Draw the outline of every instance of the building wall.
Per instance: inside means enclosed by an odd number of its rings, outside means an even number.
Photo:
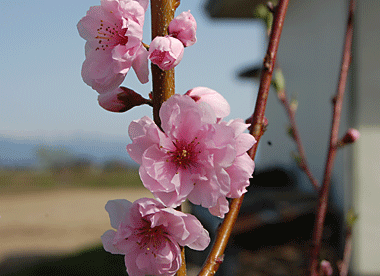
[[[346,19],[346,12],[347,2],[339,0],[323,0],[319,1],[306,0],[302,1],[290,1],[278,52],[278,65],[282,68],[286,81],[286,88],[289,97],[294,96],[298,99],[298,107],[296,118],[312,172],[318,180],[322,182],[331,126],[332,106],[331,100],[336,91],[340,67]],[[274,163],[285,164],[295,164],[292,158],[291,152],[296,150],[294,143],[286,134],[286,129],[288,121],[283,108],[279,103],[273,91],[269,98],[266,115],[269,121],[268,129],[263,138],[271,140],[271,146],[262,143],[260,150],[260,164],[256,167],[269,166]],[[340,151],[336,158],[333,175],[332,197],[337,208],[342,211],[344,207],[344,191],[347,186],[344,181],[344,151]],[[349,116],[348,107],[349,95],[346,95],[340,130],[341,137],[348,127]],[[301,181],[305,190],[313,191],[312,185],[300,170]],[[350,91],[350,83],[346,91]]]
[[[362,0],[357,2],[357,19],[356,24],[354,61],[355,75],[355,100],[353,104],[353,109],[355,117],[354,122],[361,133],[361,137],[355,145],[352,157],[353,164],[352,177],[354,208],[359,217],[354,229],[354,251],[352,268],[356,275],[380,275],[380,202],[379,198],[380,194],[380,73],[380,20],[379,16],[380,10],[380,0]]]
[[[357,5],[353,51],[353,60],[349,81],[346,92],[340,133],[341,137],[349,127],[356,127],[362,134],[355,146],[345,148],[339,151],[335,162],[333,178],[332,199],[345,214],[350,207],[360,216],[354,228],[354,243],[351,270],[356,275],[380,275],[380,144],[380,16],[380,0],[357,0]],[[290,1],[288,12],[285,22],[278,55],[278,62],[284,72],[288,94],[296,94],[299,103],[297,118],[311,168],[316,177],[322,181],[331,121],[332,110],[331,99],[336,90],[340,67],[347,13],[348,1],[334,0],[325,0],[319,1],[306,0],[302,1]],[[266,113],[269,121],[269,127],[263,138],[271,141],[271,145],[261,142],[260,153],[260,162],[256,168],[269,166],[275,162],[281,164],[288,164],[292,162],[289,152],[295,149],[291,140],[284,137],[287,119],[273,92],[270,96]],[[312,190],[306,177],[302,176],[305,189]]]

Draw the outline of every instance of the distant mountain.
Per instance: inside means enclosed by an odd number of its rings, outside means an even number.
[[[43,135],[38,136],[34,135],[25,136],[19,135],[0,135],[0,167],[9,166],[18,166],[23,167],[38,166],[37,151],[42,148],[49,150],[68,152],[69,154],[85,158],[97,163],[101,163],[110,159],[119,159],[131,163],[136,164],[129,156],[126,150],[126,145],[130,143],[129,137],[122,137],[106,135],[101,133],[89,133],[80,131],[70,134],[45,136]]]

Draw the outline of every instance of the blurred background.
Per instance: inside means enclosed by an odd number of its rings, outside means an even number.
[[[90,6],[99,5],[99,1],[90,0],[57,2],[53,1],[1,0],[0,19],[2,30],[0,61],[0,86],[2,98],[0,105],[0,275],[88,275],[119,274],[124,270],[122,257],[104,253],[100,245],[100,236],[111,227],[104,206],[109,199],[124,198],[132,201],[143,196],[152,196],[142,186],[137,173],[137,165],[128,156],[124,148],[130,141],[127,132],[129,122],[151,114],[150,107],[137,107],[125,113],[117,114],[105,111],[97,104],[97,94],[82,81],[80,73],[84,55],[84,40],[79,37],[76,26]],[[354,248],[351,268],[353,275],[379,275],[380,209],[377,196],[380,192],[380,150],[377,144],[380,138],[379,114],[380,94],[380,54],[377,46],[380,42],[379,20],[380,2],[373,0],[358,0],[351,72],[346,94],[340,134],[344,134],[348,127],[356,127],[362,134],[355,146],[340,151],[335,164],[328,225],[325,236],[325,257],[333,262],[342,257],[344,216],[351,207],[360,215],[354,229]],[[228,251],[222,275],[301,275],[311,233],[316,196],[311,185],[297,165],[292,154],[297,149],[287,133],[288,119],[273,90],[269,98],[266,116],[269,122],[268,129],[262,139],[256,162],[255,180],[244,202],[242,213]],[[288,95],[298,100],[297,120],[312,172],[322,182],[331,118],[331,100],[337,85],[347,13],[348,1],[334,0],[312,1],[290,1],[278,55],[278,65],[283,69]],[[220,92],[231,104],[231,114],[227,119],[248,118],[253,112],[259,79],[251,73],[260,67],[266,50],[267,38],[265,23],[255,17],[255,9],[262,1],[194,0],[181,2],[176,14],[190,9],[198,23],[197,44],[186,49],[182,61],[176,68],[176,93],[183,93],[196,86],[206,86]],[[147,97],[152,84],[141,85],[131,70],[123,84]],[[148,10],[144,28],[144,42],[150,43],[150,18]],[[219,222],[205,215],[203,221],[212,234]],[[205,257],[189,253],[189,259],[196,267]],[[192,208],[200,217],[205,212]]]

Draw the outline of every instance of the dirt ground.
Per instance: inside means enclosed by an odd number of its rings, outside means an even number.
[[[106,190],[96,189],[71,189],[42,191],[14,194],[0,194],[0,264],[7,256],[22,255],[39,254],[70,253],[94,245],[101,244],[100,236],[107,230],[111,228],[108,215],[104,208],[108,200],[123,198],[133,201],[142,197],[153,197],[147,189],[107,189]]]

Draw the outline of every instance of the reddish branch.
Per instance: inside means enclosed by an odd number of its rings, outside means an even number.
[[[345,242],[344,254],[342,262],[340,265],[340,276],[347,276],[348,274],[349,262],[350,262],[352,247],[352,228],[350,225],[347,230]]]
[[[319,195],[319,199],[317,212],[313,235],[312,247],[311,251],[309,269],[309,275],[315,276],[318,275],[318,267],[319,263],[318,258],[321,247],[321,243],[324,223],[328,205],[328,199],[332,172],[337,149],[339,125],[340,125],[341,112],[349,67],[351,59],[351,51],[353,32],[353,20],[355,4],[355,0],[350,0],[349,13],[346,32],[344,48],[339,81],[336,95],[333,100],[333,115],[330,139],[329,148],[326,163],[323,183]]]
[[[300,160],[299,161],[299,165],[300,167],[305,173],[314,187],[317,192],[319,189],[319,184],[317,180],[313,175],[308,165],[308,164],[305,151],[303,147],[302,141],[300,136],[295,118],[295,113],[294,109],[291,108],[291,105],[288,100],[287,97],[286,93],[284,89],[281,89],[281,90],[276,93],[278,93],[278,97],[281,102],[283,105],[288,115],[289,120],[292,132],[292,136],[296,144]]]
[[[252,125],[250,132],[256,138],[257,142],[249,151],[250,156],[254,160],[257,148],[257,146],[264,131],[264,115],[274,67],[279,43],[289,0],[281,0],[279,4],[276,8],[273,25],[268,48],[264,61],[264,67],[261,78],[260,86],[256,102]],[[229,213],[226,216],[218,231],[214,245],[201,271],[198,276],[214,275],[218,269],[223,260],[224,251],[228,242],[233,227],[236,220],[243,200],[243,196],[232,200]]]

